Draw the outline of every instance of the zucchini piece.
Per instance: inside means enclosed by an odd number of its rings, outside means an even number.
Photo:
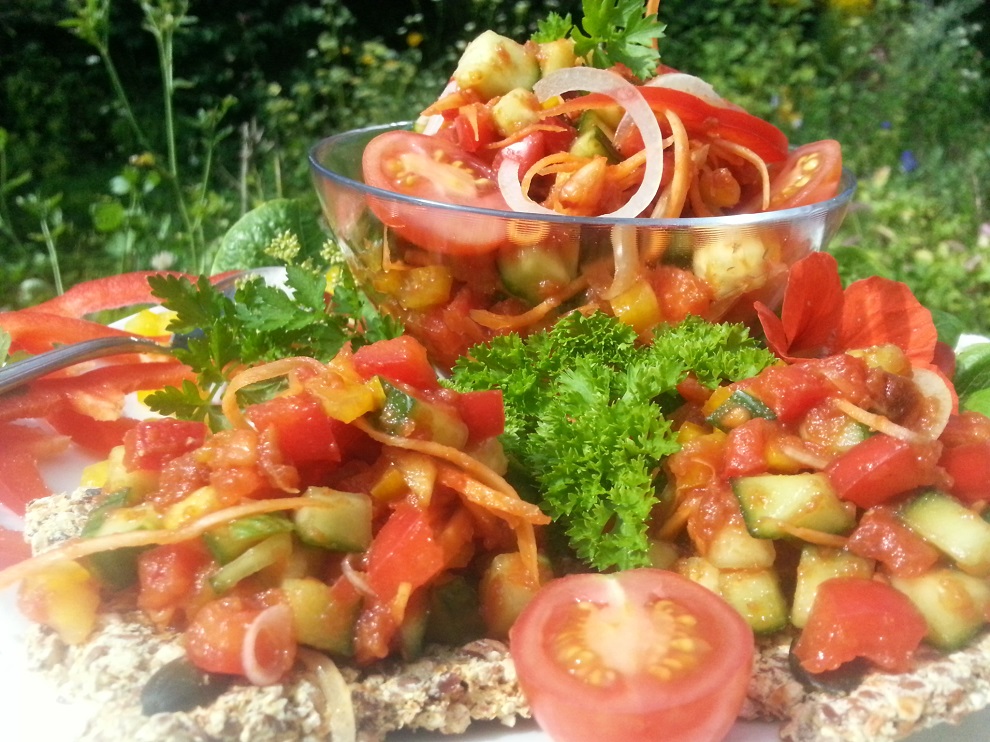
[[[802,548],[797,568],[795,589],[791,609],[790,621],[795,627],[803,628],[806,622],[819,586],[823,582],[834,577],[872,577],[876,564],[871,560],[854,555],[847,551],[810,544],[805,544]]]
[[[990,576],[990,524],[978,514],[951,496],[932,489],[916,497],[903,506],[899,514],[901,521],[944,554],[953,560],[962,571],[980,577]]]
[[[222,594],[228,591],[242,580],[280,562],[285,563],[289,558],[293,548],[292,536],[288,533],[278,533],[251,547],[236,558],[222,567],[210,577],[210,585],[216,593]]]
[[[262,514],[239,519],[210,530],[203,535],[203,539],[212,555],[221,565],[225,565],[243,553],[249,548],[278,533],[286,533],[293,530],[293,522],[284,514]]]
[[[507,637],[509,630],[522,610],[536,594],[541,585],[549,581],[553,576],[549,561],[541,557],[539,563],[540,572],[538,584],[534,584],[529,580],[526,568],[519,552],[509,552],[496,555],[482,576],[479,589],[480,605],[481,614],[487,628],[488,636],[503,639]]]
[[[788,620],[788,608],[776,571],[772,569],[759,569],[757,570],[720,570],[719,579],[719,594],[742,615],[754,632],[762,634],[775,632],[785,627]]]
[[[720,569],[765,569],[773,566],[776,554],[775,548],[771,540],[753,537],[744,524],[737,522],[724,525],[713,537],[709,545],[705,558],[716,567]]]
[[[506,137],[540,120],[542,109],[540,101],[530,89],[516,88],[501,96],[491,107],[491,112],[496,128],[502,136]]]
[[[675,563],[674,570],[679,574],[719,595],[720,570],[704,558],[697,556],[682,558]]]
[[[724,431],[728,431],[754,418],[762,418],[770,420],[776,420],[774,412],[760,400],[744,390],[734,390],[731,395],[708,416],[706,420],[710,425]]]
[[[370,546],[372,538],[372,526],[373,506],[371,497],[365,494],[338,491],[323,487],[308,487],[305,495],[323,502],[327,505],[298,508],[293,514],[293,521],[300,540],[306,544],[340,552],[363,552]]]
[[[986,580],[966,574],[951,568],[940,568],[916,577],[891,577],[891,585],[906,595],[924,617],[928,625],[927,641],[940,649],[950,651],[960,648],[976,636],[987,622],[987,612],[990,607],[990,585]]]
[[[586,111],[581,117],[578,126],[578,134],[570,148],[570,153],[579,157],[590,158],[603,155],[611,164],[621,161],[622,157],[615,148],[612,141],[614,130],[595,111]]]
[[[304,577],[283,580],[281,588],[292,611],[295,631],[300,643],[341,656],[351,656],[353,652],[354,632],[362,605],[361,595],[349,583],[341,582],[329,585],[316,578]]]
[[[770,474],[736,478],[730,484],[739,501],[748,530],[754,537],[776,539],[788,537],[789,533],[785,526],[810,529],[826,533],[838,534],[848,532],[856,525],[856,510],[854,504],[841,501],[827,476],[823,472],[792,474]]]

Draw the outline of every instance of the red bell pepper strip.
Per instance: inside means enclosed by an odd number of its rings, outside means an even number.
[[[50,350],[57,345],[78,342],[94,338],[114,336],[133,337],[131,333],[96,322],[33,310],[26,309],[13,312],[0,312],[0,327],[10,335],[11,339],[10,353],[23,351],[34,355]]]
[[[0,527],[0,569],[3,569],[31,557],[31,551],[30,547],[24,539],[22,532],[7,529]]]
[[[188,274],[166,271],[142,271],[127,273],[90,280],[73,286],[61,295],[33,307],[30,311],[37,311],[69,317],[79,318],[96,312],[144,304],[161,304],[160,300],[152,295],[148,280],[150,276],[162,275],[183,276],[195,281],[195,277]]]

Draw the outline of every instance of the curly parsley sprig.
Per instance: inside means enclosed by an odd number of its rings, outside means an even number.
[[[575,42],[575,54],[586,59],[593,67],[607,68],[620,64],[626,65],[639,79],[647,79],[656,74],[660,56],[655,42],[664,36],[665,24],[660,23],[655,14],[645,15],[642,0],[583,0],[582,7],[583,16],[579,25],[574,23],[570,14],[563,17],[552,11],[545,20],[539,22],[533,40],[542,43],[568,38]]]
[[[659,330],[652,346],[640,347],[634,330],[600,313],[586,318],[574,312],[548,331],[537,333],[524,340],[515,335],[498,337],[485,346],[477,346],[454,366],[451,385],[461,391],[501,388],[506,412],[506,431],[501,440],[512,463],[512,482],[533,497],[561,530],[575,555],[595,569],[630,568],[650,564],[649,515],[657,503],[662,459],[679,449],[668,416],[683,402],[675,388],[690,372],[708,387],[753,376],[777,360],[739,325],[707,323],[695,317]]]

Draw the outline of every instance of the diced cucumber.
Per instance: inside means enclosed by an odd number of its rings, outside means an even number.
[[[790,529],[801,528],[836,534],[848,532],[856,525],[855,505],[840,500],[826,475],[822,472],[792,474],[770,474],[732,479],[732,488],[739,501],[748,530],[754,537],[775,539],[788,537]]]
[[[431,589],[429,600],[429,610],[425,638],[432,642],[455,645],[462,645],[485,634],[485,626],[480,613],[480,602],[477,587],[462,576],[458,575]]]
[[[123,461],[125,452],[123,446],[115,446],[110,452],[107,459],[106,476],[103,486],[104,492],[110,492],[128,491],[132,503],[141,500],[148,494],[157,488],[159,476],[155,471],[142,469],[131,471],[126,468]]]
[[[122,505],[131,500],[131,490],[121,490],[108,497],[106,501],[91,513],[81,532],[82,538],[92,538],[142,530],[157,530],[161,525],[161,516],[148,504]],[[137,582],[137,559],[146,547],[127,547],[93,554],[85,559],[85,567],[100,581],[116,589],[123,589]]]
[[[744,390],[734,390],[731,395],[708,416],[707,423],[722,430],[729,430],[740,425],[753,418],[776,419],[775,415],[771,409],[759,399]]]
[[[990,607],[990,584],[984,579],[972,576],[950,568],[940,568],[916,577],[892,577],[891,585],[905,594],[924,617],[928,625],[927,641],[939,648],[950,651],[965,645],[983,628],[987,621],[987,612]]]
[[[616,163],[622,159],[612,143],[613,129],[607,125],[595,111],[589,111],[582,114],[578,127],[578,134],[570,148],[570,153],[580,157],[589,158],[599,156],[606,157],[610,163]]]
[[[912,499],[901,509],[899,516],[902,521],[923,538],[953,560],[960,569],[967,573],[981,577],[990,576],[990,524],[977,513],[946,493],[930,490]]]
[[[220,568],[210,577],[210,586],[221,595],[229,590],[240,581],[257,573],[264,569],[280,562],[285,562],[292,553],[292,534],[286,533],[278,533],[253,546],[238,557]]]
[[[719,569],[765,569],[773,566],[776,554],[775,548],[772,541],[764,538],[755,538],[741,522],[727,523],[712,537],[705,558]]]
[[[453,78],[461,90],[474,89],[486,100],[503,95],[515,88],[531,89],[540,76],[540,67],[534,52],[512,39],[500,35],[488,29],[470,42],[465,49],[453,74]]]
[[[210,577],[210,583],[215,592],[222,594],[228,591],[242,580],[278,563],[287,561],[291,554],[293,546],[292,536],[288,533],[278,533],[251,547],[236,558],[222,567]]]
[[[280,514],[261,514],[240,519],[210,530],[202,536],[213,557],[222,565],[227,564],[249,548],[269,537],[278,533],[286,533],[293,530],[293,523],[287,516]]]
[[[717,594],[719,593],[720,570],[703,557],[693,556],[678,560],[674,566],[676,572]]]
[[[492,106],[491,111],[496,128],[504,138],[540,120],[542,108],[539,100],[531,90],[522,88],[515,88],[499,98]]]
[[[385,400],[377,418],[379,427],[386,433],[408,437],[415,431],[433,441],[456,448],[463,448],[469,437],[467,426],[454,412],[439,405],[418,399],[386,381],[382,380]]]
[[[322,504],[298,508],[292,516],[299,537],[304,543],[334,551],[349,552],[360,552],[369,548],[372,538],[372,527],[373,505],[371,497],[365,494],[338,491],[322,487],[308,487],[305,496],[319,500]]]
[[[540,68],[541,76],[545,77],[551,73],[561,69],[573,67],[576,65],[576,55],[574,49],[574,43],[572,39],[561,38],[553,41],[540,43],[537,47],[536,57]]]
[[[742,615],[754,632],[763,634],[780,630],[787,624],[788,616],[787,602],[783,594],[777,573],[772,569],[759,569],[755,570],[720,570],[719,579],[719,594]]]
[[[809,544],[805,544],[802,549],[798,564],[795,588],[791,609],[791,623],[798,628],[804,628],[819,586],[822,582],[835,577],[872,577],[876,564],[871,560],[860,557],[843,550]]]
[[[354,631],[362,605],[362,599],[359,593],[350,586],[343,583],[329,585],[313,577],[285,579],[280,586],[292,610],[295,632],[300,643],[342,656],[351,656],[353,652]]]
[[[404,660],[410,661],[420,656],[423,650],[428,619],[428,596],[425,590],[417,590],[408,598],[398,633],[398,642],[400,654]]]
[[[499,273],[505,288],[514,295],[524,299],[531,305],[537,305],[550,294],[568,285],[577,277],[579,265],[579,251],[576,243],[566,245],[544,244],[509,246],[499,251],[497,262]]]
[[[677,561],[679,554],[677,546],[669,541],[651,539],[649,544],[648,555],[650,562],[650,566],[657,569],[671,569]]]
[[[536,594],[540,586],[552,578],[552,571],[547,560],[541,559],[539,584],[530,581],[522,559],[518,552],[509,552],[496,555],[482,576],[479,591],[481,611],[489,636],[500,638],[507,638],[509,630],[522,610]]]

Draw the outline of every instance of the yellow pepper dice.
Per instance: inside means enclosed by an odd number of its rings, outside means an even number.
[[[642,335],[648,332],[662,320],[662,314],[656,294],[653,289],[642,277],[634,283],[631,287],[610,301],[613,314],[623,323],[633,328],[638,334]]]

